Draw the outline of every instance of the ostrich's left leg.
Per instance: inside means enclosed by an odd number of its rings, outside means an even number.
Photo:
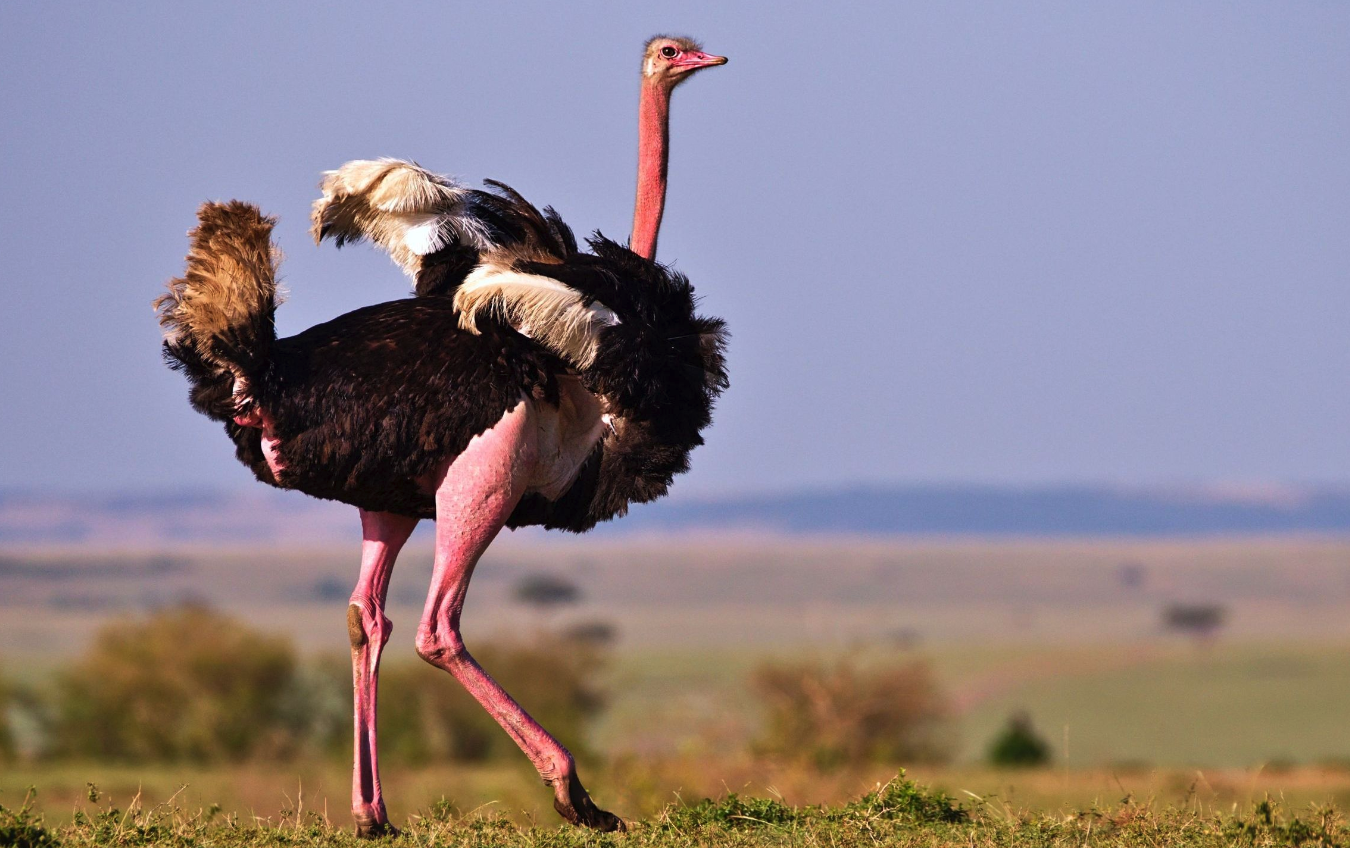
[[[363,540],[360,576],[347,610],[347,622],[352,651],[354,695],[354,758],[352,807],[359,837],[375,837],[397,832],[388,822],[379,779],[376,732],[377,682],[380,656],[393,628],[384,611],[389,580],[397,555],[417,524],[417,518],[361,510]]]
[[[417,651],[426,661],[451,673],[503,728],[530,759],[545,782],[553,788],[555,809],[570,822],[604,831],[624,830],[621,819],[596,807],[579,781],[573,756],[497,684],[468,653],[460,634],[460,616],[474,566],[506,521],[522,495],[537,455],[535,420],[530,406],[522,402],[492,428],[474,439],[448,468],[436,491],[436,543],[432,585],[416,637]]]

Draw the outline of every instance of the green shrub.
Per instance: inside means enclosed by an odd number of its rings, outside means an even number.
[[[1035,730],[1028,715],[1024,713],[1018,713],[1011,716],[1007,725],[991,744],[988,754],[988,760],[992,765],[1000,767],[1035,767],[1049,763],[1051,755],[1050,746]]]
[[[928,665],[920,662],[865,669],[848,660],[829,665],[816,662],[762,665],[752,676],[752,686],[766,707],[766,721],[756,746],[762,752],[809,760],[822,767],[865,761],[896,762],[940,762],[949,756],[945,737],[947,709]]]
[[[58,675],[55,707],[49,732],[53,754],[72,756],[143,761],[236,761],[258,755],[275,756],[292,752],[298,730],[285,709],[297,669],[293,649],[285,639],[261,634],[226,616],[198,606],[184,606],[137,619],[120,619],[101,628],[88,651]]]

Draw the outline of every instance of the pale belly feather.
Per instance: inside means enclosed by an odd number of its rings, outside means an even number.
[[[559,403],[557,408],[548,403],[532,402],[532,406],[538,435],[536,463],[528,483],[527,492],[536,493],[554,501],[567,491],[605,429],[602,406],[598,398],[583,387],[578,377],[559,377]]]

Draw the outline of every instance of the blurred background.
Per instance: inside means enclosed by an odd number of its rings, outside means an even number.
[[[0,147],[6,168],[0,249],[0,804],[16,803],[30,784],[57,819],[99,791],[273,817],[348,805],[350,676],[343,608],[358,571],[355,510],[256,485],[216,426],[188,408],[185,381],[162,366],[151,300],[179,269],[198,203],[239,196],[276,215],[290,297],[277,318],[283,335],[409,290],[394,266],[371,249],[313,248],[305,231],[319,173],[354,157],[399,156],[467,179],[500,178],[585,231],[627,236],[635,171],[637,69],[643,40],[657,32],[691,33],[731,62],[679,89],[673,108],[671,190],[659,256],[693,278],[705,310],[730,322],[732,385],[691,471],[668,498],[586,536],[504,533],[479,567],[465,614],[466,641],[486,667],[581,758],[597,801],[628,816],[730,788],[808,803],[851,797],[901,768],[950,791],[1054,810],[1128,796],[1230,803],[1277,791],[1292,801],[1350,801],[1350,392],[1349,285],[1350,7],[1324,3],[1082,4],[1065,2],[839,5],[615,4],[137,4],[135,10],[55,2],[0,7]],[[415,660],[411,640],[430,575],[430,533],[422,528],[393,575],[381,718],[384,781],[395,819],[442,799],[548,821],[547,798],[528,763],[447,676]]]

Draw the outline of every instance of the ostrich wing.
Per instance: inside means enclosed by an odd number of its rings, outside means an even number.
[[[444,176],[434,174],[410,162],[395,159],[354,160],[335,170],[326,172],[320,186],[323,195],[313,204],[311,233],[317,242],[330,237],[337,245],[369,239],[387,251],[404,272],[415,279],[422,268],[423,258],[452,246],[475,251],[494,248],[496,234],[484,217],[474,214],[473,194],[480,194]]]
[[[323,195],[313,204],[311,232],[317,242],[331,238],[339,247],[349,242],[368,240],[383,248],[414,281],[417,295],[451,294],[472,269],[490,256],[500,264],[528,261],[561,263],[578,250],[571,231],[550,207],[541,212],[508,186],[488,180],[490,191],[469,188],[448,177],[430,172],[413,163],[395,159],[354,160],[333,171],[326,172],[320,186]]]
[[[356,160],[324,175],[321,198],[312,206],[312,233],[318,242],[330,237],[338,245],[367,239],[384,248],[414,281],[417,295],[453,295],[462,328],[475,333],[480,316],[498,319],[553,351],[580,370],[594,362],[600,330],[620,322],[610,309],[557,279],[516,269],[521,264],[560,268],[578,254],[573,234],[551,208],[541,212],[508,186],[490,181],[491,192],[472,189],[401,159]]]

